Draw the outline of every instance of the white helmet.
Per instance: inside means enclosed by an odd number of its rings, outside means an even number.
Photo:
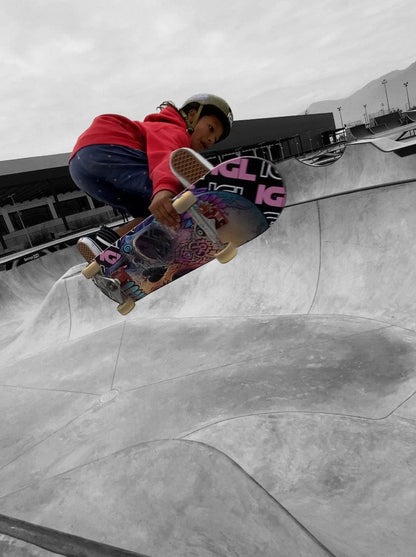
[[[185,119],[188,125],[188,129],[193,131],[200,117],[206,114],[213,114],[219,118],[223,125],[224,129],[221,139],[223,139],[229,135],[233,121],[233,114],[231,109],[227,102],[222,98],[212,94],[196,94],[186,100],[182,107],[179,109],[181,114]],[[191,124],[189,123],[187,118],[189,110],[196,107],[197,113]]]

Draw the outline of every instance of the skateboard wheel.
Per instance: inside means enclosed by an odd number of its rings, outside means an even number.
[[[227,246],[216,255],[216,259],[221,263],[223,264],[227,263],[233,259],[237,254],[237,249],[235,245],[231,242],[227,245]]]
[[[126,315],[135,308],[135,301],[130,298],[127,298],[123,303],[118,305],[117,309],[121,315]]]
[[[182,196],[178,198],[173,202],[173,206],[176,211],[180,214],[184,213],[198,201],[194,194],[190,191],[186,191]]]
[[[87,278],[87,279],[91,279],[92,278],[99,273],[100,269],[100,265],[95,261],[93,261],[84,268],[82,272],[83,276]]]

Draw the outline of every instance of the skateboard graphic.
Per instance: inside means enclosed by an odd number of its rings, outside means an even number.
[[[201,178],[178,195],[173,202],[174,209],[180,214],[180,226],[176,230],[161,224],[152,216],[147,218],[96,257],[83,271],[83,275],[91,280],[110,298],[119,304],[117,309],[124,316],[134,308],[135,303],[151,293],[214,259],[226,264],[236,255],[238,247],[263,233],[279,216],[285,204],[286,195],[283,183],[273,163],[257,157],[239,157],[223,162],[210,170]]]

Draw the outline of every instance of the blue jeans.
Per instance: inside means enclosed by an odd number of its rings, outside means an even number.
[[[72,179],[79,188],[95,199],[118,209],[134,217],[145,217],[150,214],[148,208],[150,204],[153,188],[149,175],[148,160],[146,154],[139,150],[128,147],[116,145],[92,145],[80,149],[69,163],[69,171]]]

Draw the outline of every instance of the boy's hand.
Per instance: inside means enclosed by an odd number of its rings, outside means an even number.
[[[149,208],[150,211],[153,215],[160,223],[171,227],[177,229],[180,223],[180,217],[173,207],[172,202],[174,195],[171,191],[165,190],[161,190],[154,196]]]

